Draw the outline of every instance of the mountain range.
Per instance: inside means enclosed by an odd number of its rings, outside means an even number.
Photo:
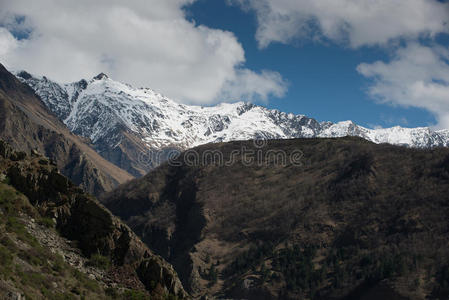
[[[226,103],[208,107],[180,104],[148,88],[135,88],[129,85],[115,81],[102,73],[91,79],[65,84],[60,84],[43,76],[34,76],[24,71],[15,73],[17,77],[32,88],[45,104],[73,133],[89,139],[98,153],[111,162],[135,176],[142,176],[159,163],[153,159],[156,152],[160,160],[164,160],[170,148],[183,150],[204,144],[238,140],[357,136],[376,143],[387,143],[409,147],[426,148],[449,146],[449,130],[435,131],[428,127],[414,128],[395,127],[380,129],[369,129],[358,125],[351,121],[346,121],[335,123],[318,121],[310,117],[283,112],[244,102]]]

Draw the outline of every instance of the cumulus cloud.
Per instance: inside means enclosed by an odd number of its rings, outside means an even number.
[[[443,128],[449,128],[449,48],[435,45],[433,46],[424,46],[414,43],[398,50],[389,62],[378,61],[370,64],[365,63],[361,64],[357,67],[358,72],[364,76],[373,80],[371,85],[368,91],[370,95],[380,101],[390,103],[395,105],[420,107],[433,113],[436,117],[438,121],[438,127]]]
[[[268,46],[272,42],[289,43],[299,39],[330,40],[356,48],[360,46],[386,44],[399,37],[404,38],[415,38],[423,35],[432,36],[438,33],[449,31],[449,4],[436,0],[308,0],[228,0],[232,3],[237,3],[246,9],[255,11],[258,19],[258,26],[256,37],[261,48]]]
[[[270,71],[259,73],[244,68],[244,50],[233,34],[229,32],[196,25],[185,18],[183,7],[196,0],[134,0],[130,1],[108,0],[89,1],[49,0],[32,1],[20,0],[0,0],[0,60],[10,68],[27,70],[33,73],[42,74],[59,81],[65,82],[93,76],[101,72],[108,73],[112,78],[139,86],[151,87],[169,96],[184,102],[202,104],[209,104],[213,102],[239,100],[243,97],[254,99],[266,99],[271,96],[282,97],[286,91],[286,86],[279,74]],[[242,82],[252,83],[245,86]]]
[[[225,98],[236,99],[240,96],[251,101],[257,99],[267,102],[267,95],[270,94],[277,97],[283,97],[287,88],[287,84],[278,72],[264,70],[260,73],[256,73],[247,69],[237,71],[236,79],[225,82],[225,87],[222,91],[221,97]],[[250,93],[247,91],[255,91]]]

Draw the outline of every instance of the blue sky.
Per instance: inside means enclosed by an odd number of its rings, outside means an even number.
[[[322,121],[337,121],[351,120],[368,127],[389,127],[397,125],[408,127],[429,126],[436,128],[449,128],[449,1],[435,0],[138,0],[57,1],[53,0],[0,0],[0,62],[12,70],[23,70],[61,82],[71,82],[91,78],[101,72],[108,74],[110,78],[139,87],[149,87],[181,103],[201,105],[214,105],[221,102],[250,101],[283,111],[306,115]]]
[[[268,69],[277,71],[289,82],[287,95],[280,99],[272,99],[265,105],[282,111],[308,115],[322,121],[328,121],[336,122],[344,120],[352,120],[357,123],[369,127],[379,126],[386,127],[396,126],[413,127],[434,125],[436,121],[434,116],[428,110],[412,107],[405,108],[401,106],[382,103],[371,98],[366,92],[370,80],[365,78],[358,73],[356,69],[361,62],[373,62],[379,60],[388,60],[388,50],[381,47],[364,47],[360,49],[353,49],[330,42],[324,43],[309,41],[296,43],[287,45],[278,43],[270,44],[266,49],[259,49],[255,38],[257,27],[255,12],[241,10],[238,6],[228,5],[225,0],[200,0],[185,8],[187,12],[187,16],[199,24],[214,28],[226,30],[233,32],[245,50],[246,66],[251,69],[256,70]],[[449,46],[449,38],[447,34],[440,34],[438,38],[439,44]]]

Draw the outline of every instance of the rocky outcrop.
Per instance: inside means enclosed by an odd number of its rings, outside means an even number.
[[[134,274],[150,292],[163,289],[164,293],[175,295],[181,298],[187,297],[173,267],[148,249],[132,231],[129,227],[114,216],[93,197],[86,194],[63,175],[59,173],[55,165],[48,159],[39,155],[27,156],[12,150],[10,146],[0,140],[0,153],[2,157],[0,173],[6,175],[8,182],[27,197],[43,216],[55,220],[56,228],[66,238],[75,242],[85,257],[90,257],[98,254],[108,258],[114,266],[121,267],[127,266],[133,270]]]

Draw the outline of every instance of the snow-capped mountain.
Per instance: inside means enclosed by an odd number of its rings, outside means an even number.
[[[370,129],[359,126],[351,121],[345,121],[334,124],[330,122],[319,122],[303,115],[290,114],[243,102],[229,104],[225,103],[210,107],[193,106],[180,104],[148,88],[137,88],[112,80],[102,73],[91,79],[68,84],[59,84],[44,77],[33,76],[23,71],[17,73],[17,77],[34,89],[48,108],[52,111],[76,134],[89,138],[103,156],[120,166],[137,175],[145,173],[152,166],[139,166],[138,157],[142,151],[149,150],[153,151],[169,148],[185,149],[206,143],[263,138],[274,139],[309,137],[329,137],[358,136],[377,143],[388,143],[413,147],[426,147],[449,146],[449,130],[433,131],[429,128],[408,128],[396,127],[384,129]]]

